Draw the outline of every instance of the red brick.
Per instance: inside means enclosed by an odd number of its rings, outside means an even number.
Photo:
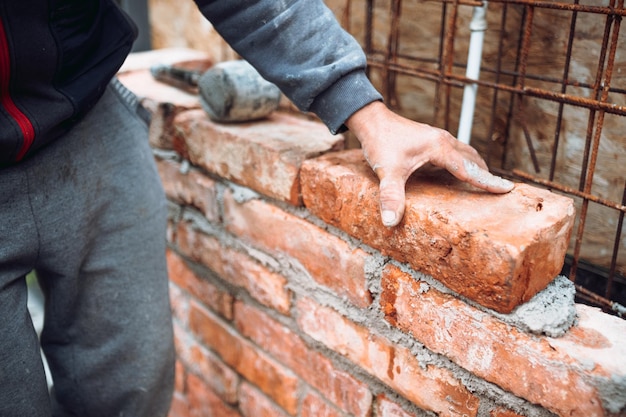
[[[604,415],[602,393],[623,391],[626,378],[626,361],[616,358],[626,358],[626,321],[604,314],[593,308],[577,305],[579,322],[562,338],[539,337],[528,335],[461,301],[450,295],[442,293],[433,288],[425,291],[415,279],[394,266],[388,265],[382,277],[381,309],[390,323],[407,332],[429,349],[446,356],[459,365],[479,377],[496,384],[518,396],[540,405],[560,415],[587,417]]]
[[[227,319],[232,319],[232,308],[233,298],[230,294],[220,290],[209,282],[196,275],[180,256],[168,249],[166,253],[169,277],[171,282],[188,292],[204,305],[212,309]]]
[[[173,122],[176,128],[184,138],[191,162],[221,177],[245,186],[265,195],[297,205],[301,203],[299,179],[299,169],[303,161],[334,149],[343,148],[343,136],[332,136],[323,124],[307,120],[276,111],[266,119],[249,123],[221,124],[212,122],[202,110],[192,110],[177,115]]]
[[[187,378],[186,371],[183,364],[177,360],[175,370],[175,383],[173,396],[168,417],[188,417],[190,413],[187,398],[186,380]]]
[[[177,162],[168,160],[157,160],[157,165],[164,189],[168,198],[180,204],[193,206],[200,210],[210,222],[219,222],[219,212],[217,198],[216,182],[204,175],[194,168],[185,173],[181,173],[181,164]]]
[[[291,369],[305,381],[316,389],[329,401],[351,416],[360,417],[370,417],[372,397],[367,385],[359,381],[351,375],[335,367],[328,357],[309,348],[299,336],[267,315],[252,307],[237,301],[235,305],[235,323],[240,332]]]
[[[191,413],[189,409],[189,405],[187,401],[187,397],[185,395],[175,392],[173,396],[171,406],[169,412],[168,417],[190,417]]]
[[[167,220],[166,237],[166,241],[170,243],[174,243],[176,240],[176,231],[178,219],[175,218],[175,216],[169,215]]]
[[[188,401],[190,413],[190,417],[242,417],[237,411],[226,404],[217,396],[203,380],[193,374],[189,374],[187,379],[188,393]]]
[[[174,391],[183,394],[187,391],[186,390],[185,385],[186,371],[183,364],[177,359],[175,366],[175,384]]]
[[[226,403],[235,404],[237,401],[237,391],[239,384],[239,377],[232,369],[227,366],[217,357],[205,348],[196,342],[185,330],[178,326],[175,326],[175,335],[176,351],[179,362],[184,365],[183,376],[190,372],[203,379],[208,386]]]
[[[291,371],[278,363],[237,334],[216,316],[192,302],[190,314],[190,326],[195,335],[208,347],[214,350],[226,364],[233,368],[247,380],[255,385],[289,413],[295,414],[297,407],[297,394],[299,387],[299,381]]]
[[[373,334],[365,327],[360,326],[344,317],[333,309],[319,305],[308,299],[302,299],[297,303],[298,313],[298,323],[304,332],[329,348],[345,356],[353,362],[423,409],[430,410],[447,415],[459,415],[476,416],[479,400],[448,370],[430,365],[423,366],[408,349],[395,345],[383,338]]]
[[[245,383],[241,385],[239,392],[239,409],[243,417],[287,417],[288,415],[259,391],[249,384]]]
[[[509,312],[516,306],[530,299],[558,275],[562,267],[574,219],[574,207],[571,199],[523,184],[517,184],[514,190],[508,194],[498,195],[480,191],[455,179],[449,173],[438,171],[437,175],[423,174],[413,176],[406,185],[406,211],[402,222],[395,228],[382,227],[379,213],[378,180],[359,149],[326,155],[306,162],[302,166],[301,178],[305,205],[315,215],[400,262],[407,263],[416,270],[431,275],[453,290],[485,306],[501,312]]]
[[[198,230],[194,229],[187,223],[181,221],[177,234],[177,240],[181,251],[196,261],[201,263],[212,270],[223,279],[236,286],[246,289],[252,297],[261,303],[278,311],[283,314],[288,314],[290,305],[291,293],[287,288],[287,281],[285,277],[271,271],[246,254],[224,246],[215,238],[207,235]]]
[[[198,95],[190,93],[155,80],[148,69],[141,69],[117,75],[123,84],[137,95],[142,104],[151,114],[151,120],[149,128],[149,141],[153,147],[170,150],[174,149],[183,155],[187,154],[185,144],[173,126],[173,120],[177,114],[193,109],[201,108]]]
[[[314,225],[261,200],[250,200],[242,204],[235,201],[230,193],[224,193],[224,222],[228,231],[241,237],[254,246],[273,254],[288,255],[299,261],[316,282],[329,288],[341,297],[345,297],[357,306],[366,307],[371,304],[371,295],[368,291],[364,267],[367,253],[360,249],[353,248],[344,241]]]
[[[496,409],[491,411],[490,413],[490,417],[525,417],[521,415],[510,410],[503,408],[498,408]]]
[[[327,403],[318,395],[311,391],[309,391],[302,401],[300,417],[341,417],[345,415]]]
[[[170,281],[169,288],[169,295],[172,313],[174,319],[177,320],[184,325],[188,324],[189,302],[190,299],[188,294]]]
[[[388,399],[385,395],[381,395],[376,398],[376,417],[417,417],[418,414],[410,413],[405,410],[398,404]]]

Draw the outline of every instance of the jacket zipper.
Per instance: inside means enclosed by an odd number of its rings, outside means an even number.
[[[6,34],[3,22],[0,18],[0,106],[4,108],[11,118],[13,118],[19,127],[22,133],[23,139],[22,145],[15,159],[16,161],[20,161],[24,156],[31,146],[35,137],[35,133],[33,125],[26,115],[16,106],[11,97],[9,88],[10,80],[10,54]]]

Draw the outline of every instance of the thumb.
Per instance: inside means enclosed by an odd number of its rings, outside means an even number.
[[[388,227],[396,226],[401,220],[404,214],[405,206],[405,182],[400,178],[385,176],[380,179],[379,192],[381,216],[383,224]]]

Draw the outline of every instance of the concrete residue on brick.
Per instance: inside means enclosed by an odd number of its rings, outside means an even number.
[[[490,314],[507,323],[525,332],[553,337],[563,336],[576,322],[577,315],[575,305],[575,286],[570,280],[563,276],[558,276],[543,290],[538,293],[529,301],[518,306],[510,314],[503,314],[477,305],[454,292],[430,276],[413,270],[402,264],[391,262],[402,270],[412,275],[420,284],[420,293],[426,292],[432,287],[443,293],[451,294],[464,300],[482,311]]]
[[[241,204],[251,200],[260,198],[260,196],[257,192],[253,191],[249,188],[240,186],[233,183],[228,183],[228,187],[232,192],[233,199],[238,203]]]
[[[184,159],[181,163],[179,169],[180,173],[185,175],[189,172],[190,168],[190,164],[188,160]]]
[[[380,280],[377,278],[381,276],[383,268],[386,262],[383,256],[374,256],[374,255],[366,258],[364,267],[364,271],[366,275],[368,284],[368,289],[371,294],[381,294],[381,289]]]
[[[570,280],[563,276],[558,276],[543,290],[538,293],[529,301],[518,306],[509,315],[495,314],[502,320],[527,332],[555,337],[562,336],[576,322],[575,295],[575,286]]]
[[[626,413],[626,376],[622,375],[621,376],[613,375],[609,381],[598,381],[597,385],[603,401],[603,407],[608,411],[612,413]]]

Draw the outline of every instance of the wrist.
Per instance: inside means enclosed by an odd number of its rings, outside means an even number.
[[[357,138],[361,143],[363,146],[365,142],[370,135],[369,132],[376,131],[376,127],[383,116],[389,111],[385,104],[381,101],[375,101],[366,105],[354,113],[345,121],[345,125]]]

